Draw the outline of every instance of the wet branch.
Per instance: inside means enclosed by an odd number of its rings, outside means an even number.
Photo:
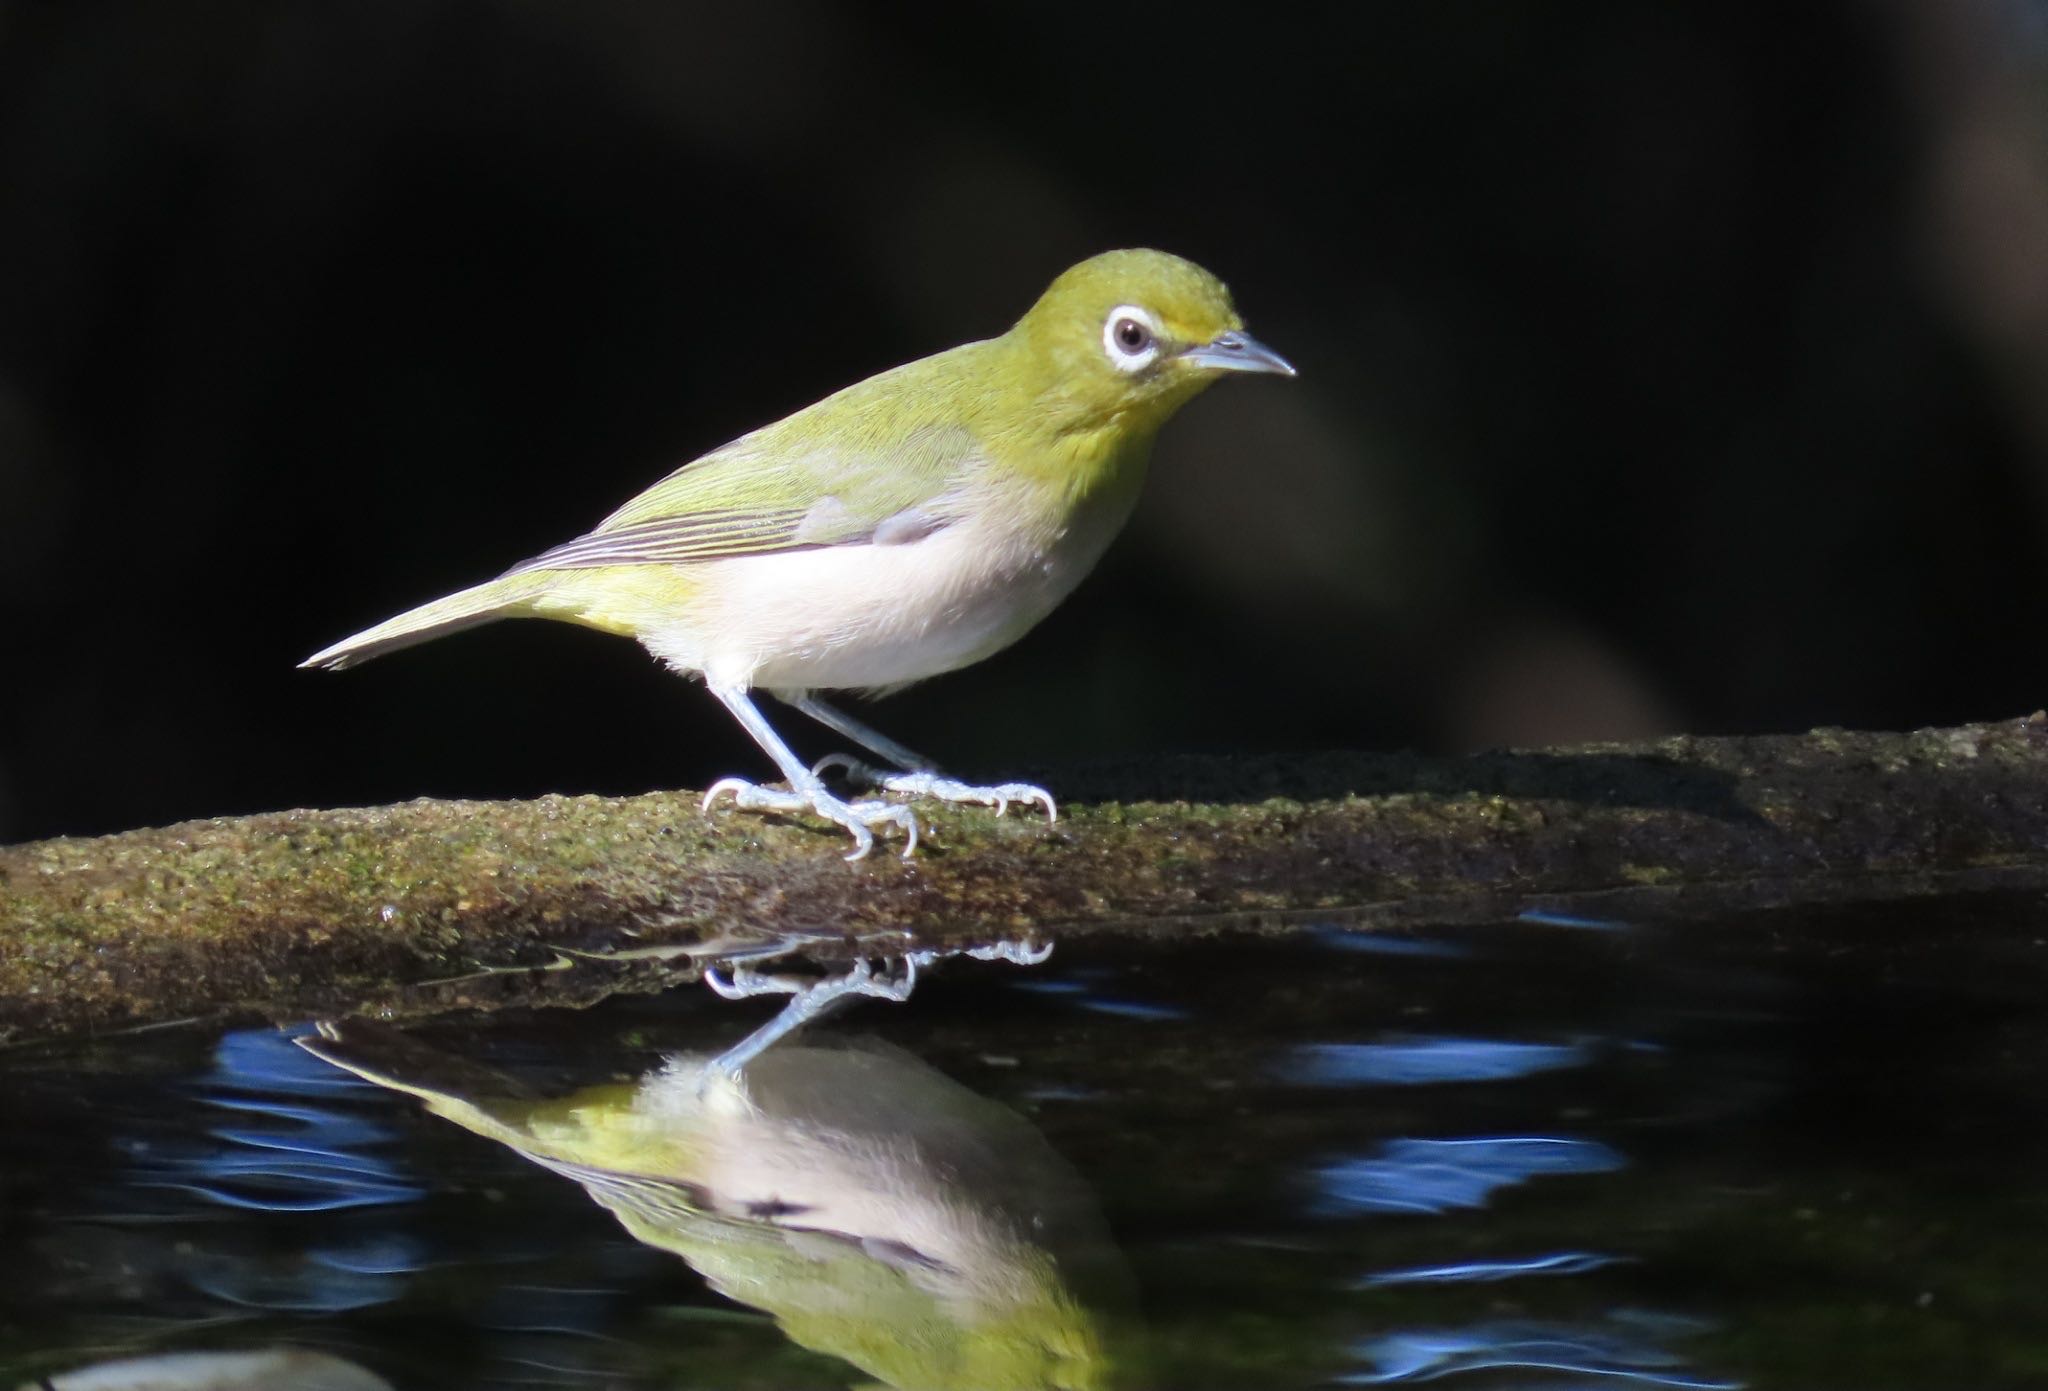
[[[500,803],[416,802],[376,809],[287,812],[0,848],[0,1038],[43,1037],[245,1012],[285,1017],[373,1008],[402,1014],[540,1000],[576,1003],[693,976],[707,957],[797,935],[817,961],[1013,934],[1264,929],[1335,920],[1381,925],[1504,916],[1533,907],[1606,916],[1701,918],[1756,904],[1810,898],[1882,898],[1963,886],[2048,885],[2048,716],[1904,734],[1820,731],[1798,736],[1699,738],[1439,759],[1403,755],[1151,761],[1051,779],[1068,800],[1054,828],[1036,816],[933,808],[927,843],[910,864],[882,851],[849,865],[836,827],[727,811],[700,815],[694,793]]]

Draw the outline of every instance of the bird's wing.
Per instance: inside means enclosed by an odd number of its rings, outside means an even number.
[[[972,475],[985,457],[977,438],[960,426],[930,426],[904,431],[832,431],[833,444],[802,443],[791,438],[793,419],[741,439],[684,466],[624,505],[590,533],[552,549],[508,572],[681,562],[822,546],[903,543],[927,534],[955,519],[960,484]]]

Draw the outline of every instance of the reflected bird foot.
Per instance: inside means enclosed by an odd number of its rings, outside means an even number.
[[[871,958],[859,959],[840,975],[820,977],[772,974],[743,962],[733,963],[728,970],[715,965],[704,969],[704,983],[723,998],[735,1000],[770,994],[836,998],[844,996],[865,995],[899,1002],[907,1000],[916,983],[920,952],[897,958],[884,958],[897,964],[892,974],[877,975]]]
[[[885,965],[882,975],[877,973],[873,962],[863,957],[839,975],[814,978],[766,973],[744,963],[733,964],[728,971],[712,965],[703,972],[704,983],[723,998],[738,1000],[766,994],[789,994],[792,998],[778,1015],[717,1058],[713,1066],[729,1074],[737,1072],[775,1042],[853,998],[863,996],[906,1002],[915,986],[921,957],[928,960],[928,953],[912,953]]]

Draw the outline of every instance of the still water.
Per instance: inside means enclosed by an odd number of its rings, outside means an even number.
[[[87,1365],[176,1353],[233,1353],[217,1385],[330,1387],[1013,1388],[1579,1387],[2048,1388],[2048,899],[2002,895],[1776,912],[1663,928],[1557,917],[1404,933],[1315,927],[1290,936],[1065,940],[1042,965],[955,959],[928,971],[907,1003],[864,1002],[778,1043],[737,1072],[714,1062],[779,1005],[696,989],[570,1010],[441,1021],[403,1033],[371,1024],[159,1031],[65,1049],[0,1053],[0,1385],[140,1386]],[[161,1363],[192,1379],[209,1363]]]

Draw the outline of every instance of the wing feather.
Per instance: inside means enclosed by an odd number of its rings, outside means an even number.
[[[957,516],[951,504],[987,458],[976,436],[958,425],[879,428],[849,391],[686,464],[622,506],[591,532],[547,551],[506,573],[682,562],[848,544],[897,544],[934,531]],[[839,441],[820,449],[816,439]]]
[[[633,564],[671,564],[685,561],[790,548],[806,514],[802,511],[744,513],[724,512],[630,524],[612,530],[593,532],[556,547],[513,568],[508,575],[535,570],[588,568]]]

